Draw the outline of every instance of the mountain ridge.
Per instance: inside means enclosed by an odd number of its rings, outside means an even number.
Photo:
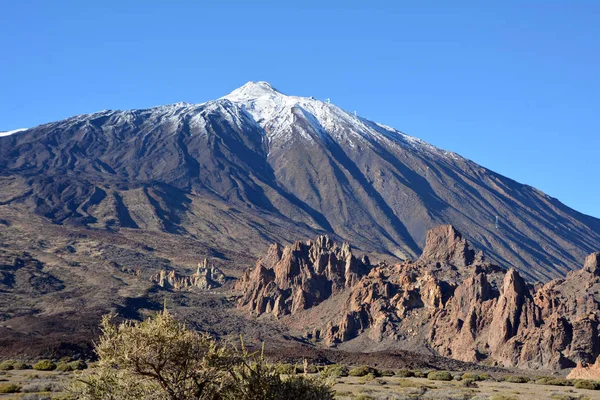
[[[0,185],[6,193],[0,200],[1,204],[17,204],[56,223],[74,223],[98,229],[139,229],[200,237],[207,233],[216,249],[233,241],[237,250],[259,254],[256,248],[281,239],[285,242],[329,232],[367,252],[402,258],[416,258],[425,240],[426,230],[441,223],[453,223],[492,258],[520,269],[527,276],[546,281],[576,268],[600,243],[600,220],[579,213],[541,192],[486,169],[465,158],[343,110],[332,104],[310,98],[284,95],[265,82],[249,83],[219,99],[198,104],[178,103],[146,109],[84,114],[0,138]],[[225,233],[230,239],[221,241],[216,233],[208,232],[210,224],[224,226],[231,232],[233,221],[243,221],[239,232]],[[207,202],[222,210],[217,216],[200,208]]]

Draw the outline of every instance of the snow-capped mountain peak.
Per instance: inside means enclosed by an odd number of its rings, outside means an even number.
[[[270,85],[272,84],[265,81],[251,81],[236,89],[224,97],[229,100],[235,102],[253,100],[264,97],[286,96]]]

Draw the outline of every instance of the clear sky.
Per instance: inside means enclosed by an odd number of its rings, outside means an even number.
[[[102,110],[141,108],[181,101],[201,102],[219,97],[250,80],[266,80],[284,93],[325,98],[342,107],[462,155],[518,181],[535,186],[580,211],[600,218],[600,0],[485,1],[262,1],[108,0],[96,1],[0,0],[0,131],[28,127],[82,113]]]

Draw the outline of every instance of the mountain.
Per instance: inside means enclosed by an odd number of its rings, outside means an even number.
[[[326,236],[282,248],[275,243],[256,264],[255,268],[247,270],[237,284],[240,294],[237,306],[265,320],[273,319],[286,326],[299,337],[318,345],[356,352],[402,349],[452,358],[462,361],[531,369],[561,369],[594,362],[600,354],[598,335],[600,324],[600,252],[588,256],[582,269],[570,272],[565,278],[534,286],[526,282],[514,268],[508,270],[486,261],[483,253],[474,251],[462,235],[451,226],[438,226],[428,232],[425,249],[419,260],[393,265],[384,263],[373,265],[367,257],[357,258],[348,244],[338,245]]]
[[[493,261],[517,269],[529,279],[544,281],[559,277],[581,265],[585,256],[600,247],[600,220],[578,213],[534,188],[510,180],[456,154],[438,148],[386,126],[364,119],[329,103],[311,98],[284,95],[265,82],[250,82],[222,98],[200,104],[181,103],[141,110],[100,112],[78,116],[0,137],[0,208],[18,210],[18,215],[36,215],[53,224],[85,227],[130,235],[156,233],[188,238],[218,255],[228,251],[256,257],[273,241],[287,243],[325,233],[354,244],[361,251],[385,259],[414,259],[421,253],[427,230],[440,224],[452,224]]]

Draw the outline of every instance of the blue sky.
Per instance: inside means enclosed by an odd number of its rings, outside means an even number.
[[[457,153],[516,180],[536,187],[580,211],[600,218],[600,1],[386,1],[167,1],[143,0],[64,1],[0,0],[0,130],[28,127],[78,114],[106,109],[131,109],[182,101],[201,102],[221,96],[250,80],[267,80],[284,93],[332,99],[333,103]]]

